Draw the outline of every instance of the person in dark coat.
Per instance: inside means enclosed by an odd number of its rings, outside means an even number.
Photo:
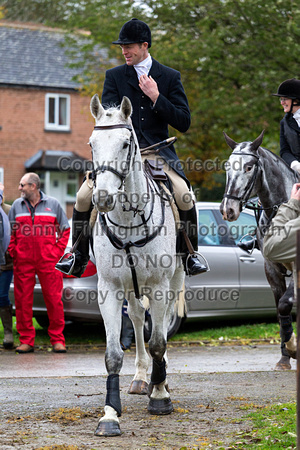
[[[0,316],[4,330],[4,334],[3,347],[6,349],[12,349],[14,344],[13,338],[12,317],[13,316],[12,309],[12,305],[9,298],[9,290],[13,275],[13,264],[12,259],[7,251],[10,240],[10,225],[8,215],[10,209],[10,205],[4,203],[4,185],[0,181]]]
[[[129,98],[133,106],[132,121],[139,144],[140,149],[156,144],[168,138],[168,127],[171,126],[181,132],[186,132],[189,128],[191,119],[188,101],[181,80],[180,72],[161,64],[152,58],[148,51],[151,46],[151,31],[147,24],[137,19],[132,19],[123,25],[119,35],[119,39],[112,44],[120,45],[126,64],[114,68],[107,71],[102,95],[102,103],[105,108],[120,105],[124,95]],[[151,155],[150,159],[158,160],[171,181],[175,200],[178,208],[183,230],[180,236],[187,235],[195,252],[198,248],[198,238],[196,209],[188,180],[186,178],[180,161],[173,145],[162,149],[155,156]],[[57,264],[56,268],[65,273],[80,277],[88,262],[88,254],[89,248],[88,235],[81,238],[73,259],[69,254]],[[77,224],[73,240],[75,241],[89,219],[90,213],[92,190],[90,183],[84,182],[78,193],[74,210],[73,219]],[[182,236],[180,252],[183,256],[183,264],[188,275],[196,275],[204,272],[208,269],[199,260],[196,254],[188,250],[186,240]]]
[[[294,78],[286,80],[279,85],[277,93],[272,95],[280,97],[280,101],[285,113],[284,117],[280,123],[280,155],[291,168],[300,173],[300,81]]]

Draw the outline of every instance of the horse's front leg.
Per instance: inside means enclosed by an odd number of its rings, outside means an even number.
[[[145,310],[140,300],[136,299],[132,293],[128,300],[128,315],[132,321],[135,333],[136,349],[136,358],[135,362],[136,370],[135,375],[132,381],[128,391],[129,394],[134,394],[145,395],[148,393],[147,372],[149,364],[149,357],[145,349],[144,336]]]
[[[108,375],[106,386],[106,398],[104,410],[104,416],[100,418],[95,434],[98,436],[117,436],[121,434],[119,423],[119,418],[121,415],[121,406],[119,382],[119,374],[122,367],[124,354],[120,345],[121,321],[122,301],[116,299],[114,293],[116,292],[110,285],[106,291],[105,301],[99,303],[101,314],[103,318],[106,332],[106,343],[105,362]],[[105,292],[103,288],[102,293]]]
[[[170,397],[167,380],[166,367],[166,362],[165,358],[167,343],[167,328],[168,316],[167,312],[168,308],[166,299],[152,302],[151,306],[152,328],[152,334],[149,343],[149,350],[153,360],[151,376],[151,381],[149,387],[148,394],[150,398],[148,408],[149,413],[155,415],[163,415],[170,414],[173,410],[173,406]],[[168,292],[165,288],[162,292]]]

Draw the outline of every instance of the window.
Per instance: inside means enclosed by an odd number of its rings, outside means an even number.
[[[231,236],[234,240],[236,244],[239,242],[242,237],[248,234],[252,235],[254,234],[257,227],[257,225],[256,220],[254,216],[244,212],[242,212],[239,217],[235,222],[228,222],[228,226],[230,230],[230,234]]]
[[[218,234],[218,228],[213,212],[210,210],[199,210],[198,223],[198,244],[202,246],[205,245],[212,246],[216,245],[220,245],[220,238]]]
[[[61,94],[46,94],[45,103],[45,129],[49,130],[64,131],[70,131],[70,96]]]
[[[1,166],[0,168],[0,182],[3,183],[4,183],[4,170]]]

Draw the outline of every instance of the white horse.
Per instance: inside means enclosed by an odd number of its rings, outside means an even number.
[[[97,95],[93,95],[90,106],[96,125],[90,139],[94,168],[93,204],[99,212],[93,235],[94,239],[94,249],[99,280],[98,285],[98,295],[100,311],[104,321],[106,333],[106,348],[105,361],[108,374],[107,383],[107,392],[104,415],[100,420],[95,434],[102,436],[115,436],[121,434],[119,420],[121,413],[121,405],[119,389],[119,377],[124,355],[120,345],[121,319],[122,304],[125,297],[128,301],[128,314],[134,325],[136,348],[136,371],[129,392],[137,394],[148,394],[150,398],[148,408],[149,414],[170,414],[173,410],[166,378],[166,362],[167,328],[176,298],[183,286],[184,272],[180,259],[176,255],[176,225],[172,210],[165,202],[166,195],[144,174],[139,147],[131,122],[132,105],[128,98],[123,98],[120,108],[112,108],[105,110],[102,106]],[[149,300],[152,323],[152,334],[149,343],[149,350],[152,360],[151,384],[147,385],[147,371],[150,360],[145,348],[143,330],[145,315],[145,309],[142,303],[143,293]]]

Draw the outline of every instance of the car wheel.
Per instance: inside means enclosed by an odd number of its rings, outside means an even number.
[[[184,320],[184,318],[180,317],[179,318],[177,314],[173,314],[170,320],[169,326],[168,329],[167,338],[169,339],[175,335],[178,331]],[[144,333],[144,339],[147,343],[150,339],[152,331],[152,322],[150,314],[147,314],[145,318]]]
[[[178,331],[180,327],[184,320],[184,318],[180,317],[176,314],[172,314],[168,329],[167,338],[169,339],[175,335]]]

